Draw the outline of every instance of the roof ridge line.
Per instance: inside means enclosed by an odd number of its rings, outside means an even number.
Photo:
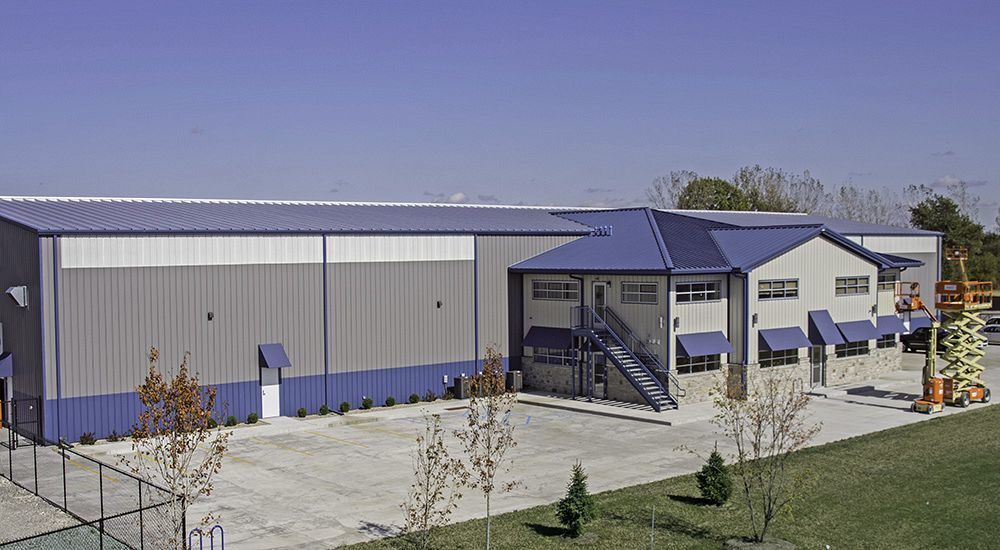
[[[661,258],[664,263],[665,269],[670,270],[674,269],[673,261],[665,244],[663,237],[655,220],[651,208],[645,206],[644,211],[646,216],[655,240],[661,254]]]

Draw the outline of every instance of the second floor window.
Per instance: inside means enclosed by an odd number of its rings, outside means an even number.
[[[878,290],[881,291],[886,290],[893,291],[895,288],[895,284],[899,279],[899,274],[896,272],[887,272],[878,274]]]
[[[798,280],[792,279],[786,280],[772,280],[760,281],[758,284],[758,299],[763,300],[793,298],[797,298],[799,290],[798,285]]]
[[[869,294],[870,280],[867,275],[862,277],[836,277],[835,292],[837,296]]]
[[[679,303],[714,301],[721,299],[721,281],[707,281],[705,282],[680,282],[676,284],[676,302]]]
[[[579,283],[576,281],[537,281],[532,281],[532,298],[538,300],[548,300],[575,301],[579,300]]]
[[[622,282],[621,303],[650,304],[657,304],[657,283]]]

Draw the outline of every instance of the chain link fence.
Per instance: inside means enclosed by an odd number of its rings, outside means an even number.
[[[78,520],[78,525],[14,540],[6,529],[0,533],[0,547],[4,550],[38,549],[97,550],[180,548],[183,544],[184,514],[182,503],[167,490],[146,481],[125,470],[81,454],[65,443],[52,443],[40,436],[37,399],[4,402],[3,422],[0,434],[0,475]],[[181,525],[175,527],[175,516]]]

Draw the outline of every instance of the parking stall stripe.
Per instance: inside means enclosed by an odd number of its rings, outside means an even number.
[[[312,453],[294,448],[289,446],[274,442],[269,441],[258,437],[253,437],[253,439],[259,442],[267,444],[275,447],[294,452],[309,456],[312,456]]]
[[[363,448],[368,448],[368,446],[364,444],[348,440],[344,440],[324,434],[312,431],[308,431],[304,433],[307,433],[326,438],[338,442],[356,446]]]

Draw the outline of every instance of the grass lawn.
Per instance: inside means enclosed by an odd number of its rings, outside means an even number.
[[[811,490],[796,503],[792,515],[780,518],[771,534],[806,548],[994,548],[1000,546],[1000,405],[905,426],[804,450],[792,458],[793,472],[808,475]],[[701,505],[693,474],[597,494],[598,514],[580,540],[566,539],[554,515],[553,504],[500,515],[493,519],[493,547],[499,549],[546,548],[650,548],[650,508],[656,508],[655,548],[719,548],[725,539],[746,535],[746,514],[737,494],[726,508]],[[485,520],[474,520],[449,526],[434,533],[434,548],[483,548]],[[358,550],[371,550],[410,547],[404,539],[383,539],[350,547]],[[568,482],[571,464],[565,465]]]

